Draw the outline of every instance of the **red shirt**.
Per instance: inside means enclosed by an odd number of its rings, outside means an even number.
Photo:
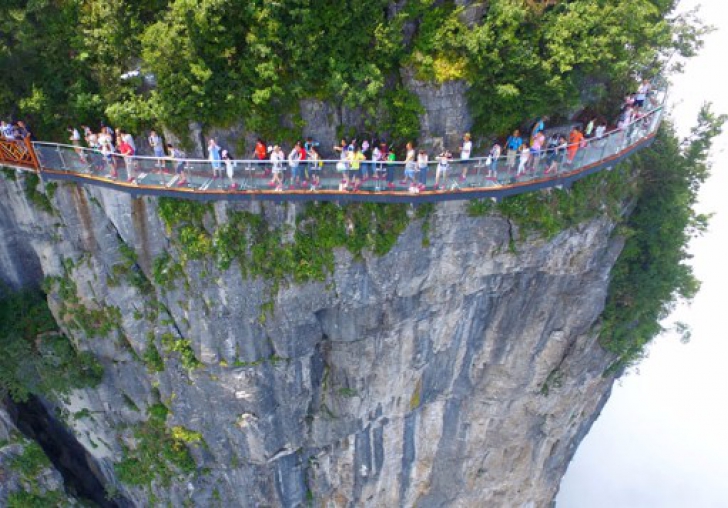
[[[257,144],[256,142],[255,153],[256,157],[260,160],[264,160],[266,158],[267,152],[265,145],[262,143],[258,142]]]
[[[122,142],[119,146],[119,151],[122,155],[127,156],[133,156],[134,154],[134,149],[128,143],[124,142]]]

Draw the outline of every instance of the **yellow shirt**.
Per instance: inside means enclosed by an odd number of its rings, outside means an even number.
[[[351,152],[348,158],[351,164],[351,170],[358,170],[360,167],[361,161],[366,160],[366,157],[360,152]]]

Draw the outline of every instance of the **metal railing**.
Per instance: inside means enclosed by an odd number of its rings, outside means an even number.
[[[478,157],[467,160],[435,160],[423,165],[398,161],[362,161],[358,163],[344,160],[301,161],[297,163],[252,160],[214,161],[199,159],[180,159],[137,156],[127,157],[74,146],[41,142],[33,143],[43,176],[58,179],[72,179],[92,184],[103,184],[136,194],[191,195],[200,199],[225,199],[231,196],[283,200],[289,195],[299,199],[336,199],[340,196],[356,194],[359,201],[386,201],[385,196],[398,196],[400,201],[417,201],[423,197],[448,195],[447,199],[470,199],[474,195],[510,195],[539,188],[563,185],[621,159],[650,142],[658,127],[664,110],[660,107],[622,129],[615,130],[599,138],[591,138],[577,145],[569,145],[558,150],[507,154],[497,158]]]
[[[532,152],[505,153],[499,157],[477,157],[466,160],[451,160],[437,157],[425,163],[394,161],[305,160],[297,162],[263,160],[217,160],[137,156],[129,157],[76,146],[43,142],[17,141],[0,141],[0,164],[23,169],[38,170],[43,178],[72,181],[114,188],[136,195],[163,195],[203,200],[232,199],[372,201],[381,202],[425,202],[486,197],[498,198],[544,188],[565,186],[596,171],[606,168],[651,143],[663,116],[663,105],[659,106],[622,128],[580,143]],[[659,104],[653,96],[652,104]]]
[[[0,166],[5,165],[30,170],[38,170],[39,166],[33,146],[29,138],[21,140],[10,140],[0,138]]]

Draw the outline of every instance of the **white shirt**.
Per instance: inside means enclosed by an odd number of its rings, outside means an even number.
[[[300,153],[298,149],[294,148],[289,154],[288,159],[290,168],[291,167],[298,167],[300,159]]]
[[[648,84],[642,84],[638,89],[636,96],[637,101],[638,100],[645,100],[646,97],[650,89],[650,85]]]
[[[462,160],[469,159],[471,154],[472,148],[472,141],[469,140],[464,142],[462,148],[461,152],[460,157]]]
[[[271,161],[272,161],[274,166],[274,170],[280,171],[280,162],[284,160],[284,155],[282,151],[281,150],[275,151],[275,150],[271,153],[270,157]]]
[[[426,168],[428,163],[428,155],[426,154],[419,154],[417,159],[418,163],[419,168]]]

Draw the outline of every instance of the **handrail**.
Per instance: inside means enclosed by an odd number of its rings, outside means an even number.
[[[397,202],[426,202],[491,197],[495,199],[549,187],[569,186],[572,182],[612,165],[652,142],[662,119],[663,109],[660,105],[640,118],[599,138],[591,138],[580,144],[570,144],[557,151],[545,149],[535,153],[509,153],[498,158],[480,157],[464,160],[435,160],[421,165],[399,161],[362,161],[358,163],[339,159],[328,159],[298,162],[242,159],[231,161],[145,156],[126,157],[72,145],[41,142],[0,141],[0,164],[38,171],[44,179],[66,180],[117,189],[135,195],[173,196],[201,200],[256,200],[291,201],[312,200]],[[3,147],[8,147],[9,156],[4,156]]]
[[[0,139],[0,166],[5,165],[38,171],[40,169],[40,165],[29,137],[19,140]]]
[[[290,187],[290,177],[285,185],[267,185],[275,170],[291,172],[286,160],[275,167],[271,161],[237,161],[231,163],[233,179],[228,178],[227,169],[223,161],[159,159],[152,157],[123,157],[80,148],[44,143],[35,143],[43,178],[73,181],[122,190],[136,196],[145,195],[167,196],[201,200],[246,200],[301,201],[312,200],[394,202],[428,202],[489,197],[498,198],[549,187],[569,186],[572,182],[615,163],[651,142],[660,123],[663,108],[658,108],[636,122],[597,139],[591,139],[585,147],[572,145],[565,155],[544,151],[522,166],[519,157],[503,157],[489,161],[484,157],[452,161],[438,182],[443,188],[434,188],[430,174],[425,189],[411,185],[412,179],[423,176],[400,161],[391,164],[368,161],[357,170],[348,165],[343,171],[336,171],[341,161],[320,161],[318,168],[303,160],[296,169],[302,171],[301,184]],[[366,169],[366,180],[361,183],[356,192],[352,192],[352,183],[361,173],[362,168]],[[182,174],[188,183],[178,187]],[[311,188],[312,176],[318,184]],[[304,177],[308,179],[306,186],[302,186]],[[132,182],[125,181],[130,177],[135,178]]]

